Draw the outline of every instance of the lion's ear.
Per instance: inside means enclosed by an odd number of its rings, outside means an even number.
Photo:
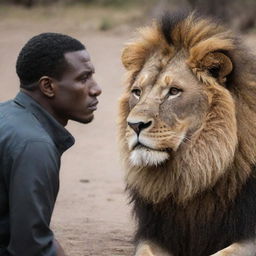
[[[233,69],[233,65],[231,60],[228,56],[223,53],[219,52],[210,52],[212,53],[208,53],[201,61],[201,68],[207,70],[209,74],[217,79],[222,83],[226,81],[227,74],[228,75],[229,75]]]
[[[144,63],[145,61],[145,50],[141,45],[137,44],[131,44],[124,48],[124,49],[122,53],[121,59],[124,66],[127,70],[139,70]]]

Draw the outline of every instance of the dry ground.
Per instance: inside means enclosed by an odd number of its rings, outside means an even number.
[[[76,137],[76,144],[63,155],[61,173],[61,186],[52,222],[52,227],[57,237],[64,247],[69,256],[127,256],[132,254],[132,246],[131,242],[134,225],[130,215],[130,209],[126,195],[124,194],[123,171],[119,162],[116,141],[117,102],[122,90],[122,81],[123,71],[120,60],[120,53],[124,43],[132,36],[131,30],[124,24],[127,18],[124,14],[109,10],[99,10],[78,8],[65,10],[58,7],[48,9],[42,8],[30,11],[0,6],[0,63],[1,87],[0,102],[15,96],[18,91],[18,81],[15,74],[15,63],[17,55],[20,49],[29,38],[38,33],[50,31],[66,33],[75,37],[85,43],[96,68],[96,79],[103,89],[103,94],[99,97],[100,103],[93,123],[86,125],[70,122],[66,128]],[[101,33],[97,28],[101,22],[100,17],[114,17],[114,22],[122,21],[123,25],[117,29]],[[249,36],[247,41],[253,46],[256,41],[254,36]],[[134,13],[130,12],[129,17],[139,14],[138,10]]]

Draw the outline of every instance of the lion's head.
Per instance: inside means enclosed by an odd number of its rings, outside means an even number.
[[[122,55],[122,61],[127,71],[126,87],[120,102],[119,127],[120,133],[119,138],[126,170],[126,181],[129,188],[136,191],[143,197],[156,203],[171,196],[178,202],[185,202],[201,192],[217,186],[223,190],[223,184],[228,182],[229,186],[226,190],[226,196],[231,199],[250,173],[251,165],[255,164],[256,156],[256,73],[250,55],[242,48],[238,39],[222,26],[206,18],[201,18],[193,14],[177,17],[166,15],[161,21],[140,30],[140,38],[128,44]]]

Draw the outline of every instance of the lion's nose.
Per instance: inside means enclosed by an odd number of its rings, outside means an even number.
[[[138,136],[140,132],[144,129],[148,127],[152,124],[152,121],[148,121],[150,122],[138,122],[134,123],[128,122],[128,124],[137,134]]]

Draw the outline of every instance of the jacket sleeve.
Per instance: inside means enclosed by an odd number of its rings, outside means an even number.
[[[10,226],[10,242],[7,250],[10,256],[56,256],[56,249],[54,243],[54,237],[52,232],[49,227],[50,222],[56,198],[58,193],[59,183],[59,159],[57,150],[50,143],[42,141],[32,141],[27,143],[20,151],[13,160],[10,182],[9,192]]]

